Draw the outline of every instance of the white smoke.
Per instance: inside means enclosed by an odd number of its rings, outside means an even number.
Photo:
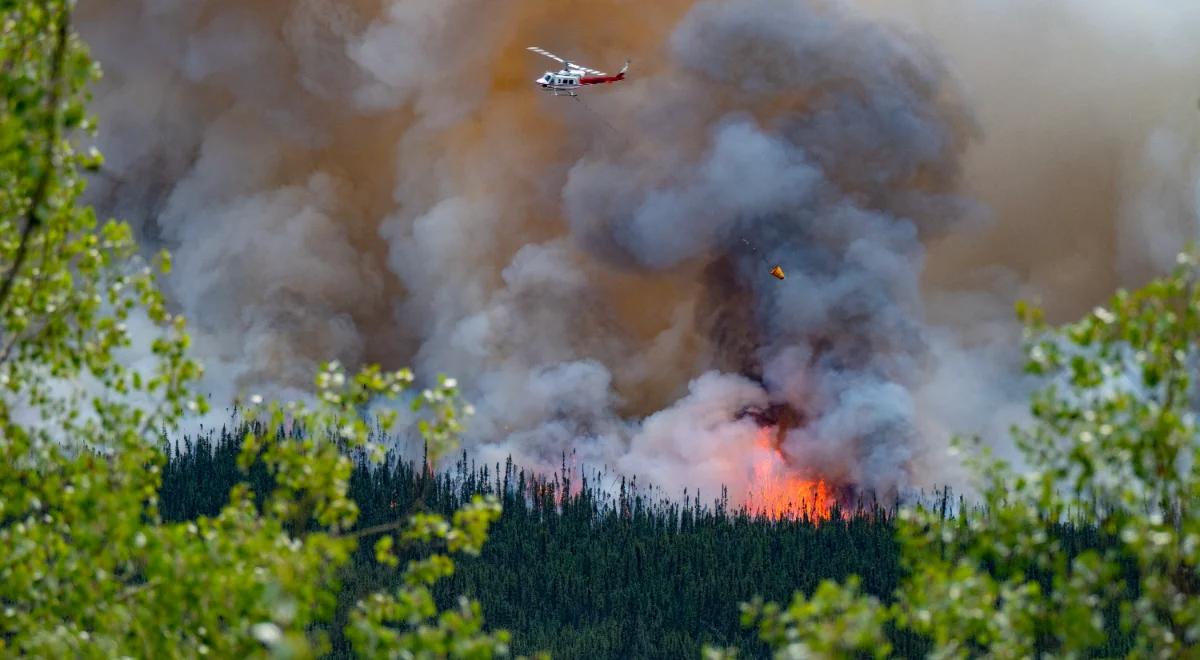
[[[1197,228],[1194,125],[1196,48],[1191,41],[1200,11],[1171,1],[1143,11],[1117,2],[859,2],[762,0],[623,2],[336,1],[100,0],[79,8],[80,27],[107,73],[96,97],[109,173],[93,183],[92,200],[177,255],[169,294],[194,327],[215,402],[249,391],[279,394],[307,386],[317,361],[376,362],[456,375],[479,412],[466,439],[478,457],[555,468],[565,452],[672,489],[729,485],[736,499],[751,477],[756,428],[733,414],[746,405],[789,403],[805,417],[781,447],[796,472],[883,493],[958,479],[945,443],[952,432],[981,433],[1001,447],[1006,425],[1021,418],[1024,393],[1010,303],[1017,294],[1043,297],[1059,315],[1085,309],[1114,285],[1154,273]],[[634,58],[630,80],[586,94],[584,103],[541,96],[529,82],[547,64],[522,49],[534,42],[601,68]],[[777,262],[788,272],[782,283],[766,273]]]

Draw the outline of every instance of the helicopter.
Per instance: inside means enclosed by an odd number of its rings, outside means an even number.
[[[563,68],[557,72],[548,71],[542,76],[533,81],[542,89],[551,92],[556,96],[564,95],[571,97],[578,97],[578,90],[586,86],[602,84],[609,84],[625,80],[630,61],[626,61],[622,69],[614,77],[603,72],[577,65],[537,46],[530,46],[527,50],[540,54],[563,64]]]

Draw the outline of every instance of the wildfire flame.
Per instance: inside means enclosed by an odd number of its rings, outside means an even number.
[[[783,455],[772,439],[770,429],[764,429],[755,440],[756,452],[762,456],[755,461],[753,468],[754,481],[748,494],[747,507],[751,513],[763,514],[772,519],[794,519],[827,520],[832,516],[833,498],[825,481],[820,479],[814,480],[800,478],[787,463]]]

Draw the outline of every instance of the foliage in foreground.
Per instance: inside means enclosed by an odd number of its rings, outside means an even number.
[[[273,477],[272,491],[256,496],[245,483],[235,487],[218,516],[180,523],[163,523],[157,500],[164,457],[158,446],[159,432],[175,427],[188,410],[203,410],[205,402],[189,392],[201,369],[188,355],[184,320],[169,313],[155,282],[155,269],[141,260],[127,223],[98,223],[93,211],[76,203],[84,185],[78,171],[99,164],[99,154],[77,154],[70,141],[95,129],[85,110],[86,86],[99,72],[70,26],[71,0],[0,3],[0,548],[0,654],[45,657],[315,656],[329,646],[315,623],[332,619],[337,602],[337,572],[358,545],[351,530],[358,511],[347,495],[351,463],[336,447],[344,443],[376,454],[357,409],[373,399],[402,396],[412,385],[412,374],[369,369],[350,379],[335,365],[318,375],[316,405],[274,405],[260,414],[273,426],[286,421],[308,432],[302,441],[281,443],[275,436],[248,437],[238,460],[245,466],[258,460]],[[478,607],[466,601],[448,612],[436,609],[429,587],[453,571],[447,552],[477,553],[500,508],[495,500],[478,499],[453,514],[452,521],[428,512],[399,517],[376,545],[376,558],[403,578],[393,590],[364,598],[349,617],[348,635],[361,655],[386,657],[491,656],[507,653],[507,633],[483,633]],[[454,382],[444,381],[412,400],[428,417],[421,428],[435,458],[451,448],[460,423]],[[402,545],[432,548],[400,569],[393,549]],[[154,265],[164,273],[170,264],[163,254]]]
[[[1122,291],[1083,320],[1057,329],[1046,326],[1039,311],[1022,305],[1018,309],[1028,328],[1028,370],[1046,383],[1032,398],[1032,425],[1013,431],[1026,466],[1020,470],[977,451],[973,466],[985,504],[984,513],[947,519],[922,506],[902,510],[896,528],[907,573],[890,605],[860,593],[855,582],[823,584],[811,597],[798,592],[788,608],[755,602],[744,605],[744,623],[756,627],[780,658],[856,654],[889,655],[883,631],[890,625],[932,638],[932,657],[1083,657],[1105,652],[1106,631],[1118,626],[1129,636],[1128,656],[1144,658],[1195,657],[1200,646],[1200,525],[1200,437],[1197,432],[1198,394],[1194,377],[1200,364],[1200,270],[1193,256],[1183,254],[1174,272],[1133,293]],[[1052,531],[1053,525],[1070,517],[1097,526],[1113,543],[1072,556]],[[708,648],[707,654],[714,659],[733,652]]]

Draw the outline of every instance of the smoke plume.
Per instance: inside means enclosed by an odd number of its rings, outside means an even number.
[[[108,172],[92,184],[92,202],[136,225],[148,244],[175,252],[170,298],[191,321],[215,400],[250,392],[287,395],[306,387],[318,361],[374,362],[457,376],[478,412],[466,439],[476,457],[553,468],[563,460],[612,467],[674,491],[727,485],[738,499],[763,459],[801,477],[884,494],[958,479],[945,442],[953,432],[979,433],[1001,447],[1005,425],[1020,419],[1023,395],[1009,306],[1016,295],[1041,297],[1059,315],[1078,313],[1114,287],[1155,273],[1196,230],[1195,62],[1200,9],[1169,1],[1145,10],[1117,2],[960,1],[664,0],[655,1],[309,0],[95,0],[79,7],[80,26],[107,74],[96,95]],[[584,92],[582,100],[549,97],[530,82],[552,63],[523,50],[533,43],[605,70],[634,59],[628,81]],[[755,441],[762,431],[739,410],[776,404],[795,410],[798,421],[767,458]],[[782,282],[768,275],[776,263],[788,274]]]

